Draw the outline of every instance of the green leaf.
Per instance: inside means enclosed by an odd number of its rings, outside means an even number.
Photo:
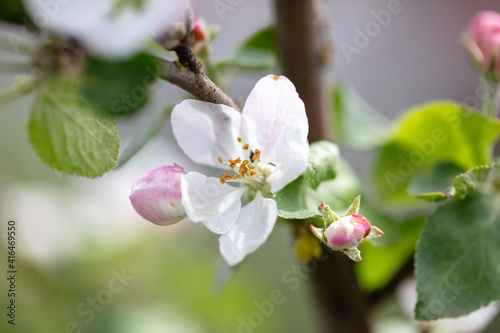
[[[428,179],[424,180],[417,176],[413,181],[413,183],[421,182],[422,183],[434,181],[437,188],[443,187],[447,189],[439,191],[416,194],[421,198],[431,201],[441,201],[449,198],[450,197],[457,197],[458,199],[462,199],[474,192],[479,186],[487,184],[493,184],[500,181],[500,163],[496,162],[488,165],[477,166],[469,170],[454,177],[453,181],[449,180],[449,176],[453,174],[449,168],[447,176],[441,171],[435,171],[433,175]],[[423,186],[428,190],[429,190],[429,186]],[[446,183],[453,185],[446,186]],[[456,175],[456,168],[454,172]]]
[[[115,167],[119,152],[119,136],[113,116],[97,112],[90,108],[84,99],[79,96],[79,88],[76,82],[58,78],[50,78],[41,84],[33,107],[29,127],[31,143],[41,158],[52,167],[62,172],[93,178],[102,176],[106,172]]]
[[[310,153],[307,167],[303,175],[311,184],[315,190],[321,182],[333,179],[336,177],[340,162],[340,152],[338,146],[328,141],[318,141],[310,145]]]
[[[276,34],[276,30],[274,26],[268,26],[258,31],[253,35],[248,38],[248,39],[244,41],[240,47],[241,50],[252,49],[260,49],[269,51],[273,53],[277,57],[278,53],[279,54],[277,46],[278,46],[278,42]]]
[[[395,127],[392,137],[380,150],[375,167],[375,184],[378,191],[380,202],[384,204],[404,208],[423,204],[420,200],[411,196],[408,192],[408,188],[413,178],[417,175],[429,172],[438,163],[450,163],[461,169],[466,170],[477,165],[487,164],[491,158],[490,153],[488,149],[500,133],[500,122],[485,117],[464,109],[459,105],[452,102],[441,101],[420,105],[406,112]]]
[[[247,49],[238,51],[236,54],[229,58],[221,61],[217,63],[218,70],[223,70],[229,68],[233,68],[251,70],[258,70],[267,69],[275,67],[277,63],[275,55],[271,52],[263,49],[253,49],[249,48]]]
[[[455,179],[453,184],[455,189],[454,196],[458,198],[458,199],[462,199],[474,192],[479,186],[484,185],[490,185],[494,183],[497,184],[500,179],[500,162],[496,162],[489,165],[476,166],[465,173],[458,175]]]
[[[157,61],[151,56],[144,54],[140,54],[130,60],[118,62],[112,62],[90,57],[87,60],[87,65],[81,81],[82,96],[89,102],[90,106],[105,113],[117,116],[125,116],[130,115],[142,108],[148,102],[151,86],[156,83],[159,73],[159,67]]]
[[[463,200],[452,199],[436,210],[425,225],[421,234],[417,249],[416,260],[416,271],[418,300],[415,311],[417,318],[423,320],[432,320],[448,317],[456,317],[465,315],[500,298],[500,195],[496,193],[477,191]]]
[[[336,179],[323,182],[319,185],[317,189],[313,189],[310,182],[302,176],[274,195],[278,208],[278,215],[283,218],[288,219],[303,219],[320,216],[318,209],[319,204],[323,201],[330,206],[332,210],[339,212],[345,211],[360,192],[360,185],[355,173],[346,162],[341,160]]]
[[[387,137],[390,126],[390,121],[364,101],[353,88],[345,84],[337,83],[334,88],[333,92],[332,125],[337,140],[341,146],[345,146],[357,150],[366,150],[371,149],[381,144]]]
[[[453,191],[453,181],[457,175],[465,171],[454,164],[450,163],[440,163],[435,165],[431,172],[418,174],[413,177],[408,188],[408,192],[412,195],[420,197],[430,201],[440,201],[440,198],[447,198]]]
[[[32,25],[31,21],[28,17],[25,9],[22,0],[11,0],[9,1],[3,1],[0,5],[0,20],[5,21],[22,24],[26,24],[26,21]]]
[[[274,199],[276,200],[278,207],[278,216],[287,219],[306,219],[312,217],[317,217],[321,216],[317,208],[322,200],[318,201],[310,195],[312,189],[309,182],[302,176],[301,176],[274,195]]]
[[[242,43],[237,50],[236,54],[227,59],[222,61],[217,64],[218,70],[223,70],[227,68],[236,68],[250,70],[254,70],[269,69],[275,67],[279,62],[277,45],[278,45],[274,26],[269,26],[258,31]]]

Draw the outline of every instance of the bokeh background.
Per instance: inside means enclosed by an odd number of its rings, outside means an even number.
[[[268,242],[230,275],[218,254],[218,239],[201,225],[185,223],[167,227],[156,226],[140,218],[131,207],[128,197],[132,182],[143,173],[159,165],[179,164],[189,171],[196,168],[176,146],[168,121],[159,136],[128,164],[95,180],[82,179],[54,172],[38,158],[30,145],[27,130],[31,96],[0,106],[0,235],[5,236],[7,219],[15,219],[18,227],[18,267],[17,324],[14,328],[6,324],[6,279],[2,277],[0,284],[1,332],[29,332],[52,333],[68,332],[147,333],[174,332],[178,333],[233,332],[315,332],[317,328],[314,303],[305,266],[294,257],[288,225],[278,225]],[[443,0],[435,1],[401,0],[402,11],[359,52],[348,59],[339,48],[341,43],[354,44],[355,29],[365,27],[373,18],[371,12],[386,9],[391,0],[369,0],[347,1],[328,1],[328,10],[332,21],[331,34],[336,47],[335,65],[331,72],[332,80],[347,81],[377,110],[391,120],[412,105],[434,99],[453,99],[461,102],[476,94],[477,77],[460,45],[459,36],[469,19],[478,11],[484,9],[500,11],[500,3],[493,0]],[[273,23],[272,0],[249,0],[233,1],[233,9],[220,16],[215,9],[215,1],[201,0],[196,3],[195,14],[223,29],[212,45],[213,58],[222,59],[233,54],[241,41],[257,30]],[[395,298],[385,303],[373,316],[375,332],[420,332],[419,326],[406,315],[414,302],[411,281],[407,282]],[[117,120],[124,149],[137,131],[148,123],[166,103],[180,100],[184,94],[167,83],[162,83],[153,92],[154,96],[145,111],[130,118]],[[432,326],[433,332],[499,332],[499,318],[485,328],[498,311],[494,306],[466,322],[448,321]],[[236,75],[226,89],[235,99],[243,101],[257,80],[267,72]],[[343,154],[365,180],[369,178],[370,154],[344,150]],[[0,89],[7,87],[16,74],[0,62]],[[110,285],[124,271],[129,278],[116,293],[110,292]],[[269,310],[268,301],[275,290],[283,291],[282,302]],[[2,237],[0,268],[3,275],[6,270],[6,245]],[[107,302],[91,311],[87,303],[98,296]],[[0,0],[0,11],[9,1]],[[79,315],[78,310],[87,310],[87,315]]]

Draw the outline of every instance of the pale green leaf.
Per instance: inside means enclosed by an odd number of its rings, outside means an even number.
[[[393,207],[406,208],[417,205],[421,205],[423,201],[410,195],[408,189],[413,178],[418,175],[428,173],[438,163],[449,163],[464,171],[478,165],[486,164],[492,159],[489,148],[500,133],[500,122],[485,117],[473,112],[463,109],[460,105],[446,101],[425,104],[415,107],[404,114],[395,126],[392,137],[381,149],[375,165],[375,183],[381,204]]]
[[[76,82],[53,77],[48,79],[41,84],[33,106],[29,128],[31,142],[40,157],[53,168],[62,172],[93,178],[102,176],[106,172],[115,167],[119,152],[119,140],[117,128],[113,117],[90,108],[85,100],[80,97],[79,88]]]
[[[312,187],[316,189],[321,182],[333,179],[336,177],[340,162],[340,152],[337,145],[327,141],[318,141],[310,145],[310,152],[307,167],[303,175],[311,183]]]
[[[456,197],[462,199],[471,194],[479,187],[483,185],[493,184],[496,182],[500,181],[500,163],[496,162],[488,165],[483,165],[472,168],[466,172],[458,175],[454,178],[453,182],[449,180],[449,177],[437,172],[430,178],[430,180],[434,179],[435,183],[440,187],[446,187],[446,190],[418,194],[418,197],[431,201],[441,201],[452,197]],[[414,183],[422,180],[415,176]],[[436,178],[441,174],[441,179]],[[448,186],[444,185],[448,182]]]
[[[302,176],[274,195],[278,208],[278,215],[283,218],[288,219],[303,219],[322,216],[318,212],[318,207],[322,201],[331,207],[332,210],[339,212],[345,211],[360,192],[360,185],[356,175],[347,163],[341,160],[336,179],[323,182],[319,185],[317,189],[313,189],[310,183]]]

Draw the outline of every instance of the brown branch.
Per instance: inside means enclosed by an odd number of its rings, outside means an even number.
[[[320,321],[320,325],[321,332],[329,333],[333,332],[338,333],[365,333],[370,332],[367,310],[365,306],[365,300],[357,284],[355,275],[353,269],[353,262],[344,255],[339,252],[332,251],[322,244],[324,250],[326,254],[322,258],[317,260],[318,268],[311,273],[314,289],[319,307]]]
[[[275,7],[277,22],[277,33],[282,60],[284,74],[294,83],[301,98],[305,103],[310,126],[309,137],[310,142],[329,139],[331,135],[329,129],[328,115],[329,111],[329,92],[325,70],[332,57],[331,44],[328,37],[328,27],[324,0],[275,0]]]
[[[158,59],[161,63],[161,70],[160,77],[165,80],[177,86],[193,95],[195,97],[203,101],[230,106],[239,111],[241,111],[240,107],[228,96],[212,81],[205,74],[202,69],[202,65],[192,50],[192,46],[194,38],[193,23],[192,13],[189,10],[186,14],[185,25],[186,36],[182,40],[178,40],[178,44],[173,48],[168,50],[174,51],[177,55],[178,61],[174,62],[163,59]],[[158,36],[157,41],[160,45],[166,48],[164,39],[170,38],[167,30],[164,35]]]
[[[329,89],[326,78],[328,61],[331,57],[331,51],[330,44],[325,36],[328,28],[325,4],[323,0],[274,0],[277,20],[277,33],[281,54],[284,73],[295,85],[300,96],[305,103],[310,126],[309,141],[328,140],[330,136],[328,116],[329,112]],[[328,256],[322,260],[317,260],[317,269],[312,272],[312,280],[320,313],[321,332],[330,333],[368,333],[370,329],[364,294],[359,289],[353,269],[353,262],[341,253],[329,251],[324,245],[324,250],[328,252]]]
[[[165,80],[177,86],[190,93],[197,98],[203,101],[219,104],[223,104],[234,108],[240,112],[240,107],[201,71],[197,74],[189,70],[178,63],[161,59],[162,65],[160,77]]]

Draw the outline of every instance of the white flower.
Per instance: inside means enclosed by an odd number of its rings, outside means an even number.
[[[158,30],[166,28],[175,21],[181,19],[182,12],[186,7],[186,0],[144,0],[140,3],[136,1],[127,3],[122,0],[55,0],[51,1],[29,0],[24,0],[28,12],[35,23],[40,27],[54,32],[68,35],[78,39],[92,53],[99,56],[109,58],[121,58],[130,56],[140,51],[145,41]],[[123,7],[117,7],[120,3]],[[139,4],[138,8],[134,7]]]
[[[213,232],[221,235],[219,240],[221,253],[229,265],[236,265],[265,242],[273,229],[277,218],[277,206],[272,195],[300,176],[306,168],[310,148],[307,140],[308,124],[304,105],[293,85],[286,77],[269,75],[260,80],[250,94],[241,114],[233,108],[227,106],[192,100],[186,100],[175,107],[171,117],[174,134],[181,148],[195,162],[211,166],[224,168],[230,172],[219,178],[211,177],[195,172],[191,172],[181,178],[182,203],[190,220],[194,222],[200,222]]]

